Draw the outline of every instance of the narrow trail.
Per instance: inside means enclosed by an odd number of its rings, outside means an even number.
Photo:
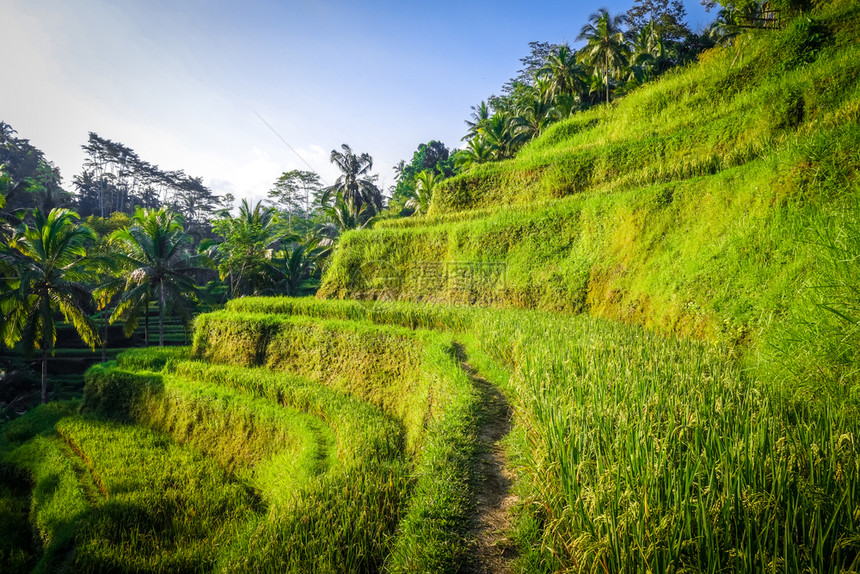
[[[66,456],[69,461],[81,487],[89,503],[95,505],[109,498],[109,493],[99,477],[96,473],[90,461],[80,448],[70,439],[66,436],[60,435],[57,442],[61,452]]]
[[[514,544],[507,537],[510,527],[511,508],[518,500],[510,491],[513,475],[508,466],[502,442],[511,429],[511,409],[506,399],[497,387],[479,375],[477,371],[468,364],[462,348],[457,347],[461,368],[467,373],[482,397],[481,401],[485,408],[485,418],[479,433],[480,449],[477,472],[478,482],[476,489],[476,524],[473,534],[475,542],[475,558],[466,572],[470,574],[507,574],[512,572],[512,563],[517,554]]]

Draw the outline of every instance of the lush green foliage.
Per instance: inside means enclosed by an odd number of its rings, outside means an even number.
[[[676,72],[627,96],[614,107],[593,109],[553,126],[545,136],[526,146],[514,161],[477,168],[440,184],[430,212],[443,212],[504,203],[519,203],[589,191],[609,192],[709,175],[747,162],[764,161],[779,153],[802,170],[805,162],[814,162],[815,158],[796,157],[795,148],[805,148],[831,130],[838,139],[841,127],[856,119],[856,39],[842,24],[851,14],[843,11],[807,24],[797,21],[776,37],[747,36],[735,47],[715,48],[702,56],[702,64]]]
[[[123,291],[111,316],[111,321],[120,320],[126,323],[126,334],[133,332],[141,316],[147,314],[150,302],[155,302],[159,312],[159,345],[164,347],[164,321],[168,307],[187,319],[190,314],[188,298],[194,295],[196,288],[194,276],[204,270],[202,257],[189,254],[185,247],[192,239],[183,231],[181,216],[164,209],[157,210],[137,209],[130,227],[113,232],[110,237],[111,243],[117,246],[123,269],[128,273]]]
[[[407,300],[510,306],[580,311],[734,344],[773,339],[807,274],[821,264],[821,250],[803,237],[855,202],[860,141],[858,77],[860,54],[845,22],[856,20],[856,8],[846,7],[813,19],[813,24],[794,23],[783,31],[748,36],[731,48],[717,48],[704,55],[700,65],[672,73],[624,98],[616,106],[591,110],[556,125],[523,149],[514,160],[483,166],[438,184],[429,216],[425,221],[383,223],[373,230],[345,234],[319,292],[326,297],[392,296]],[[367,281],[361,270],[370,260],[398,281]],[[809,54],[809,45],[817,46],[812,60],[795,67],[796,53]],[[505,271],[500,278],[481,270],[495,264]],[[459,274],[464,265],[476,270],[471,278]]]
[[[507,95],[475,108],[468,151],[441,158],[439,145],[420,148],[422,169],[410,174],[422,218],[374,222],[380,206],[367,154],[332,152],[344,175],[313,215],[293,202],[297,183],[287,174],[273,195],[306,238],[283,236],[274,211],[246,206],[239,218],[223,213],[222,272],[266,277],[270,288],[294,292],[321,267],[322,253],[338,241],[320,295],[354,300],[244,298],[197,318],[192,348],[131,350],[87,372],[83,402],[48,404],[0,427],[0,568],[5,571],[434,572],[476,570],[475,492],[479,487],[488,384],[470,374],[473,366],[505,393],[512,408],[513,430],[506,439],[509,463],[516,476],[513,533],[521,572],[640,572],[846,572],[860,569],[860,489],[857,253],[860,243],[860,76],[856,3],[840,2],[766,34],[739,34],[738,23],[760,15],[760,5],[728,6],[719,35],[727,46],[703,53],[700,65],[664,73],[686,57],[677,52],[683,8],[664,0],[641,0],[634,43],[618,35],[610,14],[598,12],[583,33],[595,58],[577,57],[564,46],[534,45],[533,81],[513,82]],[[440,183],[439,163],[467,166],[494,157],[512,160],[473,168]],[[101,232],[127,237],[145,221],[98,221]],[[140,290],[117,308],[148,311],[150,297]],[[617,103],[582,112],[596,98],[627,92]],[[191,243],[164,211],[166,236]]]
[[[116,361],[89,370],[82,411],[97,419],[62,419],[53,418],[38,441],[19,431],[15,442],[0,443],[37,466],[23,466],[37,481],[47,448],[59,445],[59,462],[68,461],[70,486],[82,482],[94,495],[83,500],[81,532],[72,547],[66,538],[64,550],[81,570],[117,567],[131,550],[140,554],[124,568],[131,571],[165,568],[181,570],[191,563],[208,570],[342,571],[346,570],[449,571],[471,559],[463,542],[470,526],[472,471],[478,403],[469,379],[461,369],[449,336],[351,321],[316,321],[285,316],[224,312],[200,316],[194,353],[234,365],[190,360],[186,349],[141,349],[120,354]],[[139,481],[122,486],[134,491],[140,505],[165,514],[164,534],[153,524],[151,531],[129,529],[124,517],[140,518],[140,511],[101,519],[101,499],[121,461],[108,445],[146,453],[148,436],[161,436],[159,444],[178,454],[189,446],[226,472],[225,478],[255,495],[247,501],[227,487],[208,485],[218,497],[232,500],[234,515],[215,529],[205,516],[185,519],[184,530],[171,525],[181,511],[164,507],[160,498],[175,499],[159,482],[161,474],[142,468]],[[231,532],[231,542],[207,552],[197,549],[197,538],[209,530],[215,541],[220,532]],[[39,555],[21,550],[23,542],[14,548],[21,563],[32,563]],[[139,531],[151,548],[123,538]],[[2,500],[12,509],[21,495],[8,494]],[[3,460],[18,468],[23,462],[11,454]],[[267,363],[272,369],[238,366]],[[103,529],[113,529],[113,536],[102,536]],[[90,545],[98,545],[100,556],[94,555]],[[187,472],[177,458],[178,472]],[[15,422],[21,427],[30,415]]]
[[[833,572],[856,567],[855,522],[860,464],[852,437],[858,433],[856,404],[845,393],[828,401],[795,399],[793,386],[777,384],[760,371],[744,372],[730,356],[707,344],[674,339],[598,319],[531,312],[472,309],[397,303],[367,305],[357,301],[259,300],[260,308],[313,316],[368,318],[382,324],[431,325],[466,331],[464,341],[482,369],[506,390],[514,404],[517,429],[510,446],[520,479],[517,488],[522,501],[517,534],[525,552],[523,565],[530,571],[569,568],[602,571],[664,570],[668,569],[760,571],[781,563],[798,572],[807,568]],[[254,303],[235,301],[234,308]]]
[[[87,257],[86,244],[94,234],[88,227],[76,224],[77,214],[64,209],[54,209],[46,214],[36,209],[32,228],[22,220],[8,244],[0,242],[0,314],[0,336],[4,345],[10,348],[20,340],[29,352],[36,346],[42,352],[42,403],[47,402],[47,356],[53,350],[56,340],[55,313],[62,313],[67,322],[72,323],[84,342],[94,348],[100,340],[93,321],[88,314],[95,303],[86,283],[93,281],[95,266],[100,264],[96,257]]]

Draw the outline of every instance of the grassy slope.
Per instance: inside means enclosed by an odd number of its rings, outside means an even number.
[[[231,302],[228,311],[200,319],[194,352],[222,365],[190,360],[181,351],[128,353],[115,366],[94,370],[85,409],[149,426],[161,431],[74,415],[78,405],[50,405],[5,426],[0,446],[0,514],[9,533],[34,525],[37,539],[24,536],[0,546],[0,566],[11,568],[230,571],[450,571],[468,561],[467,533],[478,408],[474,391],[451,353],[452,335],[409,331],[418,328],[459,331],[475,363],[512,398],[516,427],[509,440],[521,503],[516,535],[526,571],[669,571],[853,570],[860,564],[856,518],[860,504],[856,403],[786,398],[711,345],[673,340],[593,318],[432,306],[260,299]],[[450,182],[436,196],[432,215],[345,236],[323,289],[328,295],[391,295],[391,284],[364,273],[364,284],[355,284],[361,267],[411,269],[419,262],[505,261],[504,282],[444,283],[432,273],[404,275],[403,298],[580,311],[741,344],[802,311],[792,300],[797,287],[821,268],[811,229],[850,230],[859,158],[857,7],[845,8],[772,37],[746,38],[741,48],[710,53],[701,67],[675,73],[617,103],[560,124],[510,162],[486,166]],[[278,469],[298,475],[287,495],[257,497],[252,489],[280,489]],[[303,445],[338,444],[327,465]],[[818,50],[815,61],[798,61],[803,45]],[[840,33],[820,43],[815,34],[830,28]],[[307,453],[297,467],[276,460]],[[323,386],[278,370],[309,376]]]
[[[130,350],[88,371],[83,403],[55,413],[40,408],[10,424],[0,441],[0,510],[13,528],[49,521],[39,539],[17,538],[0,547],[0,566],[85,571],[109,568],[119,571],[227,571],[330,572],[353,571],[453,571],[469,559],[468,533],[477,412],[476,393],[454,354],[450,336],[358,321],[321,321],[280,315],[221,312],[199,317],[193,355],[212,360],[195,360],[186,348]],[[231,519],[216,528],[198,509],[201,505],[219,507],[232,500]],[[170,485],[206,483],[202,491],[180,500]],[[45,490],[51,495],[36,497],[27,518],[26,497]],[[214,545],[203,553],[199,542],[208,538]],[[122,474],[131,468],[136,478],[123,481]],[[16,476],[31,488],[15,487]],[[158,469],[158,460],[176,469]],[[195,464],[205,471],[195,478]]]
[[[743,368],[716,345],[657,335],[638,328],[586,316],[572,317],[534,311],[478,309],[417,304],[270,298],[235,301],[230,308],[330,318],[369,319],[377,323],[454,330],[476,365],[505,391],[513,405],[515,428],[508,440],[512,464],[518,474],[515,490],[520,499],[515,532],[524,571],[641,571],[760,572],[776,567],[791,571],[850,572],[859,565],[856,512],[860,504],[860,458],[853,438],[859,434],[856,404],[787,399]]]
[[[607,107],[600,107],[554,126],[510,161],[482,166],[443,184],[435,196],[431,216],[386,223],[377,229],[346,234],[323,283],[321,294],[327,297],[398,296],[402,299],[579,311],[710,339],[737,342],[762,339],[763,332],[789,311],[796,292],[815,269],[821,254],[807,233],[858,200],[856,175],[860,162],[860,52],[857,6],[847,3],[810,23],[798,21],[782,32],[745,36],[736,47],[716,49],[704,55],[700,64],[676,71]],[[427,270],[426,262],[502,262],[506,270],[501,280],[482,274],[477,281]],[[380,274],[362,267],[370,261],[387,271]],[[806,48],[815,58],[803,59]]]
[[[469,525],[471,476],[470,459],[475,455],[477,398],[471,383],[454,358],[450,335],[376,325],[365,321],[321,319],[285,315],[271,308],[254,308],[255,299],[249,299],[250,307],[231,306],[227,311],[203,315],[197,319],[193,351],[196,356],[213,362],[231,365],[263,366],[309,377],[377,406],[402,425],[405,438],[405,452],[412,465],[414,481],[411,496],[404,503],[403,513],[386,565],[387,571],[452,571],[469,558],[469,546],[463,541]]]

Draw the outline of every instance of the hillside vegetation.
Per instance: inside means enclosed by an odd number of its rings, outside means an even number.
[[[189,347],[129,349],[87,371],[82,399],[49,402],[0,427],[0,572],[482,572],[489,569],[481,527],[489,481],[487,428],[511,423],[500,447],[512,485],[503,530],[488,535],[506,570],[525,572],[857,572],[860,568],[860,382],[858,378],[860,245],[860,4],[843,1],[792,21],[782,30],[752,31],[614,102],[558,123],[507,161],[476,166],[436,186],[428,213],[343,234],[316,298],[244,297],[196,318]]]
[[[468,560],[468,524],[478,396],[454,354],[450,335],[349,321],[322,321],[272,314],[220,312],[198,318],[193,348],[128,350],[111,362],[89,369],[82,403],[51,403],[5,425],[2,436],[2,507],[12,533],[33,523],[34,540],[22,533],[4,539],[0,562],[4,568],[43,571],[190,571],[340,572],[351,571],[447,571]],[[32,490],[20,489],[22,477]]]
[[[758,340],[793,309],[798,291],[813,280],[824,252],[817,236],[840,222],[856,206],[860,137],[860,56],[857,3],[844,3],[821,14],[796,19],[782,31],[758,31],[738,37],[732,46],[714,48],[702,55],[701,63],[674,71],[607,107],[601,106],[554,125],[509,161],[481,165],[438,185],[428,217],[381,222],[374,230],[347,233],[320,290],[325,297],[376,297],[583,312],[706,339],[744,343]],[[502,263],[502,278],[442,272],[433,263],[457,264]],[[384,274],[360,269],[367,261],[384,267]]]

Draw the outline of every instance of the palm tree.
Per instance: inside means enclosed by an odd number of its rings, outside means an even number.
[[[526,135],[517,130],[517,122],[509,114],[498,112],[492,116],[486,125],[481,131],[486,143],[492,151],[493,158],[497,160],[505,159],[513,156],[516,150],[526,139]]]
[[[473,165],[487,162],[492,160],[492,151],[485,138],[480,134],[468,141],[466,148],[456,155],[455,161],[458,166],[463,169],[469,168]]]
[[[606,93],[606,103],[609,103],[610,77],[610,71],[617,75],[627,64],[627,45],[621,27],[623,23],[623,16],[619,15],[612,17],[604,7],[589,17],[589,23],[582,27],[577,39],[587,41],[587,45],[580,51],[580,59],[589,66],[596,69],[602,69]]]
[[[404,170],[406,169],[406,165],[405,160],[400,160],[393,168],[395,175],[395,181],[400,182],[404,175]]]
[[[219,243],[215,243],[209,250],[211,256],[220,262],[219,269],[223,280],[228,277],[232,296],[257,292],[268,284],[272,278],[270,262],[274,251],[280,241],[290,239],[291,235],[284,235],[278,221],[277,212],[274,208],[265,206],[259,201],[252,208],[247,200],[242,199],[238,216],[233,217],[225,211],[222,217],[213,224],[213,231],[224,239]]]
[[[79,215],[66,209],[55,208],[47,214],[37,208],[34,213],[34,228],[22,222],[8,243],[0,243],[0,274],[3,278],[0,288],[0,332],[5,343],[9,348],[21,339],[27,349],[38,347],[42,351],[41,402],[47,402],[47,360],[56,342],[55,312],[61,312],[67,322],[71,322],[83,340],[94,349],[99,343],[98,329],[88,314],[94,307],[91,289],[85,284],[93,280],[97,259],[87,256],[86,245],[95,239],[95,234],[88,226],[76,223]]]
[[[743,29],[741,25],[742,15],[741,11],[731,6],[729,6],[717,12],[717,17],[707,29],[706,33],[715,44],[730,45]]]
[[[315,247],[315,242],[311,242],[307,247],[298,243],[293,243],[277,253],[273,259],[273,264],[279,275],[279,279],[275,291],[280,295],[294,296],[298,294],[302,285],[312,274],[316,261],[317,251]]]
[[[649,22],[639,31],[634,40],[632,62],[631,68],[638,68],[642,73],[643,78],[652,79],[665,72],[672,67],[673,63],[666,49],[663,37],[653,22]],[[631,74],[636,74],[636,70],[632,70]],[[637,77],[637,81],[641,84],[641,79]]]
[[[489,107],[485,101],[481,101],[478,106],[471,106],[471,119],[465,121],[469,129],[466,135],[460,140],[463,141],[470,140],[475,138],[488,121],[491,115]]]
[[[207,260],[201,256],[190,255],[184,247],[191,242],[191,237],[183,229],[181,216],[164,208],[156,210],[138,208],[128,229],[117,230],[110,236],[111,243],[118,247],[120,259],[128,270],[125,289],[110,320],[125,320],[126,332],[134,330],[141,315],[146,312],[150,301],[155,301],[159,311],[159,346],[164,346],[164,315],[169,304],[182,315],[188,316],[189,303],[186,296],[197,289],[193,276],[207,270],[199,264]]]
[[[425,170],[418,173],[415,178],[416,184],[415,188],[409,191],[407,195],[409,199],[405,204],[406,207],[414,210],[413,214],[418,215],[427,214],[434,190],[438,182],[436,175],[432,170]]]
[[[517,115],[515,122],[517,133],[528,140],[532,139],[540,135],[546,127],[559,118],[560,114],[553,104],[540,98],[531,98],[523,101],[517,109]],[[569,94],[559,94],[559,98],[571,97]]]
[[[357,209],[354,205],[345,200],[342,196],[338,195],[333,206],[326,209],[325,213],[329,220],[328,225],[334,227],[337,231],[334,237],[338,236],[345,231],[355,229],[362,229],[372,224],[375,218],[366,216],[367,205],[364,205]],[[324,236],[332,237],[332,233],[328,233]]]
[[[582,71],[577,62],[576,57],[568,45],[563,44],[550,53],[544,65],[536,74],[537,78],[546,78],[549,82],[549,95],[554,98],[563,95],[577,96],[586,89]]]
[[[369,175],[373,165],[372,157],[364,152],[358,157],[346,143],[341,145],[343,152],[332,150],[330,160],[340,169],[341,173],[334,185],[327,190],[325,200],[332,194],[342,196],[345,201],[352,204],[357,212],[361,210],[362,206],[367,206],[369,215],[374,215],[382,209],[382,195],[375,183],[377,177]]]

